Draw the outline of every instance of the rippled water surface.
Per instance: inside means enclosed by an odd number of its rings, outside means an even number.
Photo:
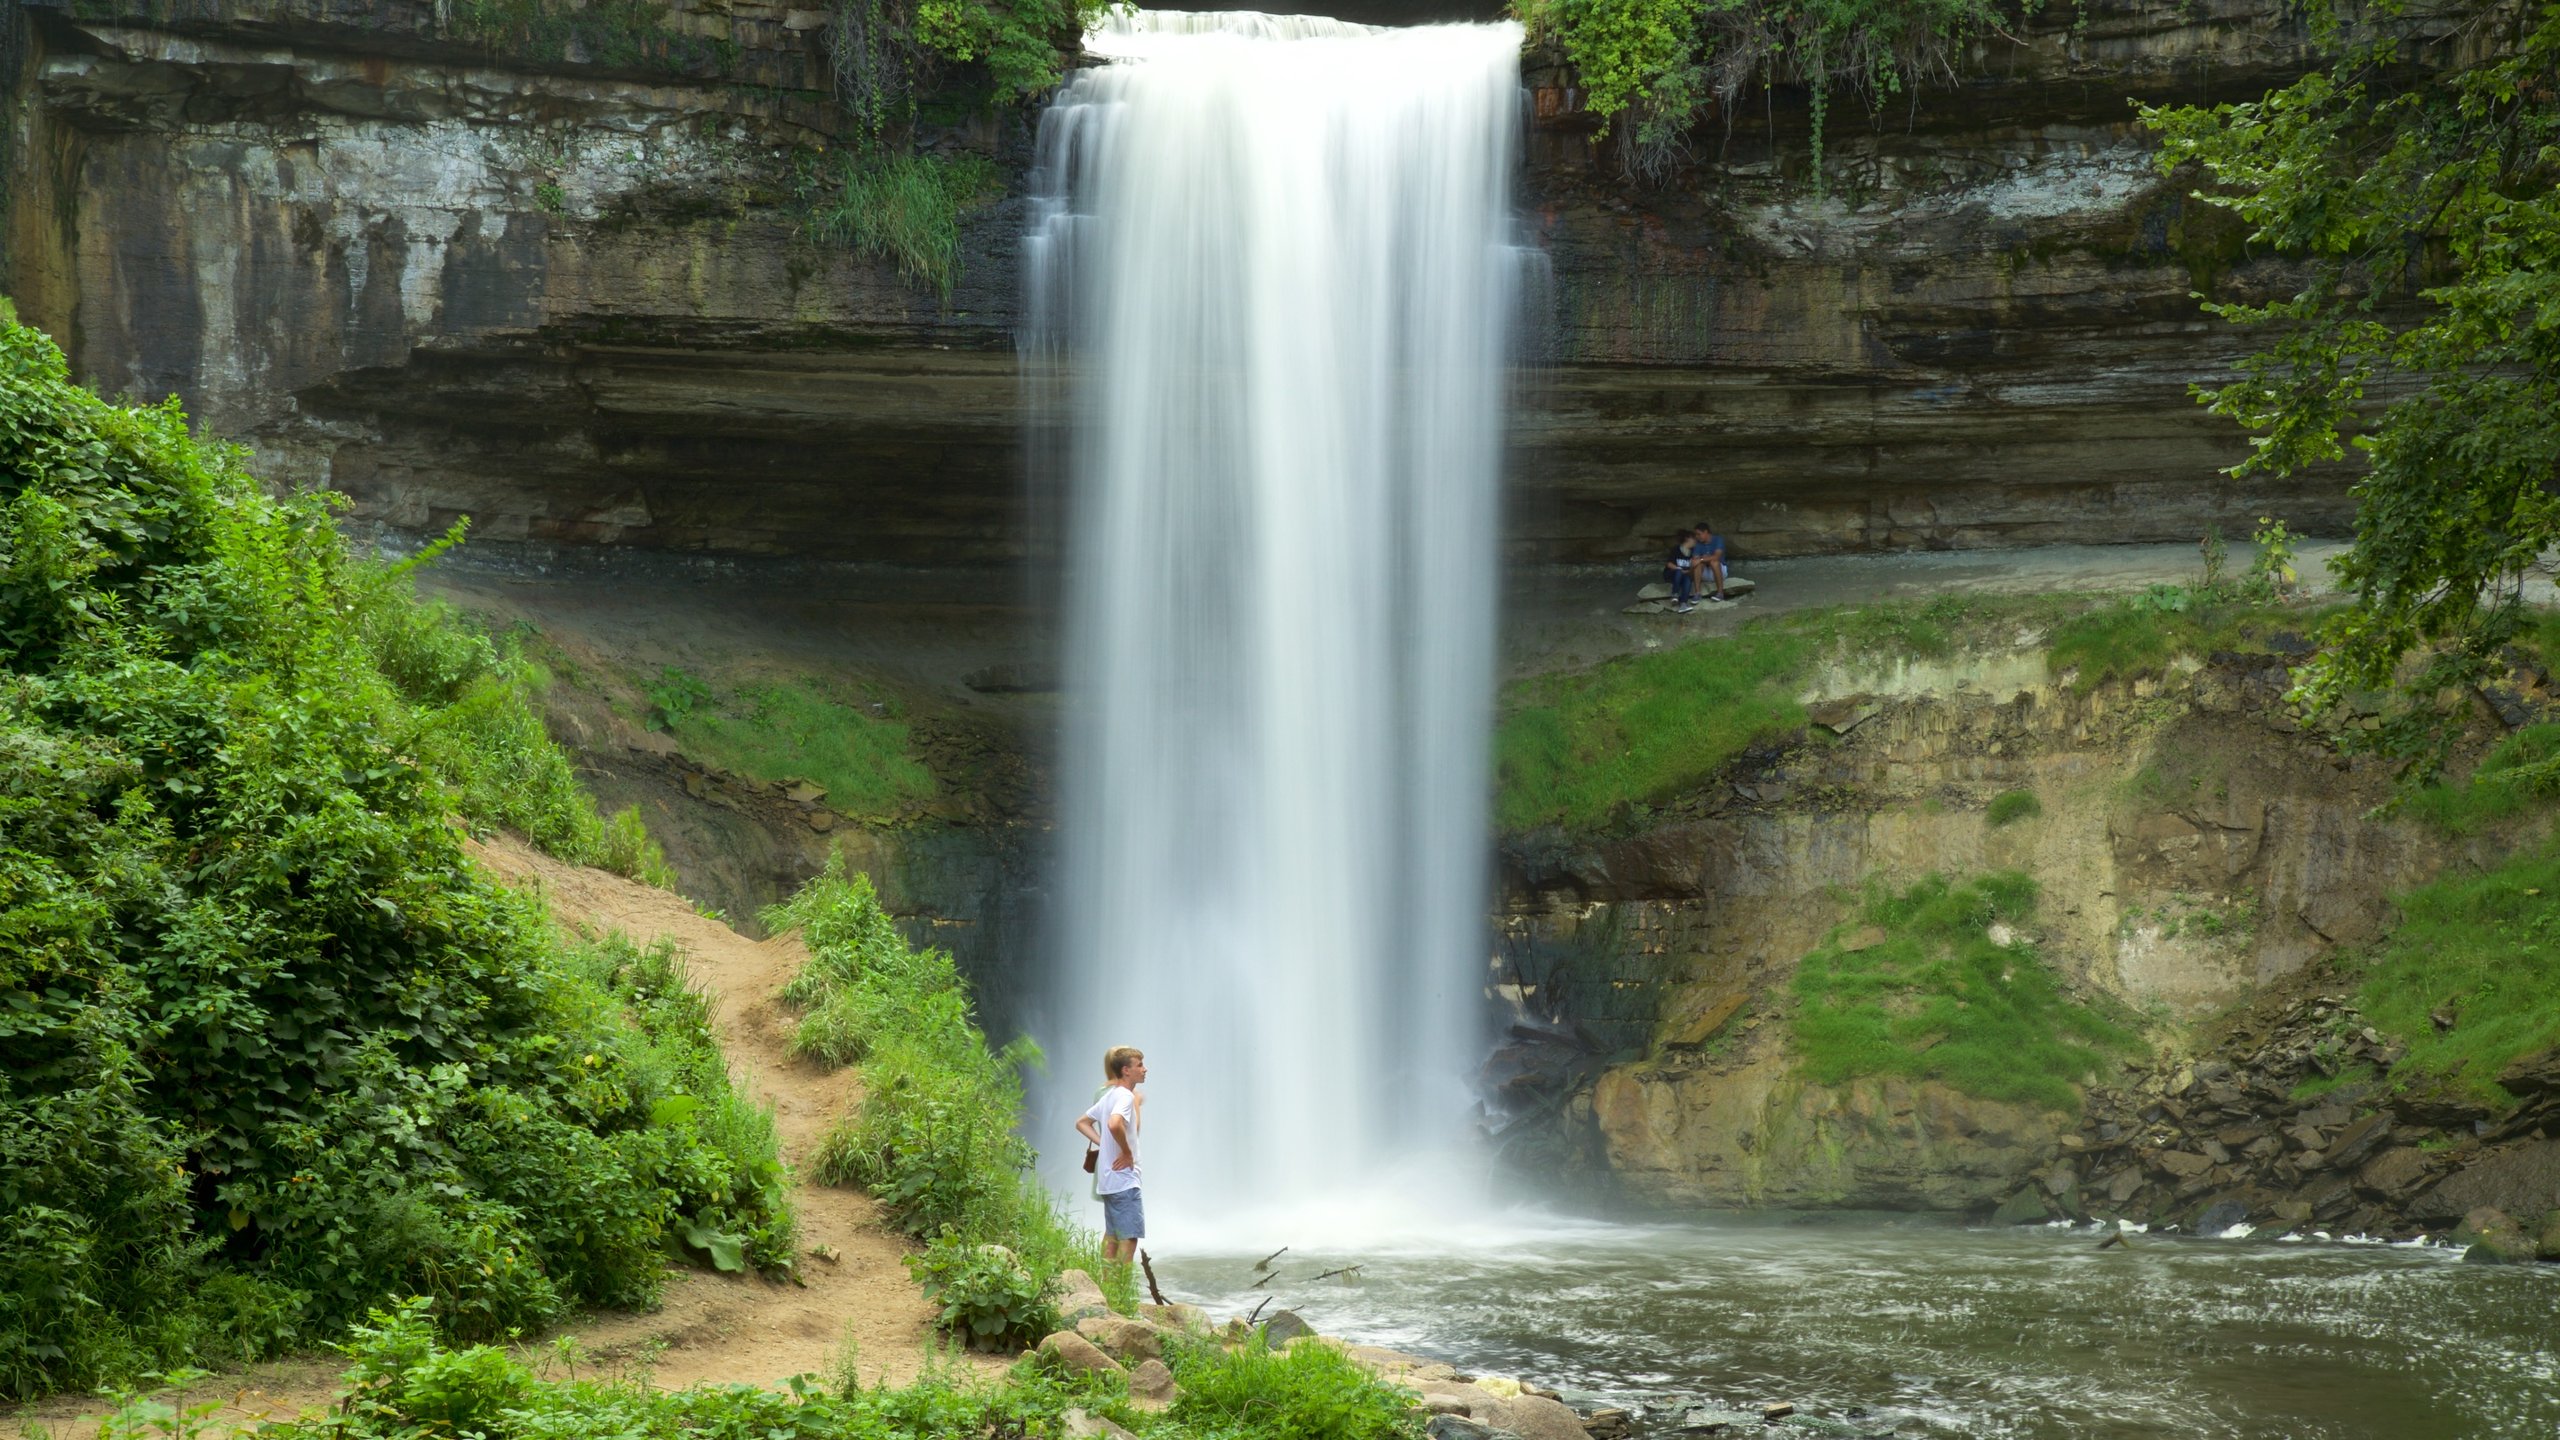
[[[1606,1228],[1582,1222],[1338,1253],[1289,1252],[1276,1264],[1277,1282],[1257,1289],[1253,1254],[1158,1260],[1167,1287],[1223,1313],[1248,1309],[1268,1292],[1325,1332],[1429,1354],[1474,1370],[1534,1377],[1576,1396],[1637,1407],[1665,1430],[1690,1406],[1786,1400],[1850,1433],[1921,1436],[2530,1437],[2560,1437],[2560,1267],[2464,1266],[2455,1251],[2362,1244],[2142,1236],[2101,1252],[2090,1229],[1969,1229],[1923,1221],[1828,1218]],[[1353,1263],[1353,1279],[1313,1282],[1310,1276]]]

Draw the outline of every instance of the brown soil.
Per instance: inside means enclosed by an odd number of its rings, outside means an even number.
[[[799,1284],[685,1268],[670,1271],[661,1306],[651,1313],[593,1313],[564,1328],[584,1352],[577,1373],[643,1375],[658,1388],[675,1389],[698,1383],[775,1385],[801,1373],[839,1374],[849,1346],[862,1381],[907,1383],[940,1353],[930,1329],[932,1309],[903,1265],[906,1242],[886,1226],[870,1196],[802,1180],[794,1186],[802,1251]],[[671,938],[686,951],[695,980],[714,998],[716,1028],[739,1084],[772,1107],[785,1158],[803,1175],[824,1133],[860,1097],[855,1075],[794,1060],[787,1048],[794,1021],[777,994],[808,957],[795,934],[757,942],[695,912],[681,897],[601,871],[567,865],[505,835],[469,849],[502,882],[540,891],[563,927],[589,937],[617,930],[638,939]],[[329,1406],[342,1363],[326,1356],[264,1364],[196,1383],[187,1400],[228,1399],[215,1422],[228,1428]],[[7,1434],[27,1435],[40,1426],[67,1440],[96,1433],[97,1398],[65,1395],[31,1405],[0,1422]],[[550,1335],[520,1346],[523,1357],[558,1376]]]

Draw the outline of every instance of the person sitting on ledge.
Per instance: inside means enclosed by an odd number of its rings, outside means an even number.
[[[1689,594],[1695,597],[1711,573],[1714,587],[1709,599],[1712,603],[1729,603],[1733,598],[1726,593],[1727,569],[1725,540],[1707,522],[1698,522],[1692,533],[1691,556],[1692,574],[1689,585]]]
[[[1672,586],[1676,612],[1686,613],[1695,608],[1698,567],[1695,554],[1696,538],[1693,532],[1680,532],[1675,538],[1675,543],[1665,562],[1664,577]]]

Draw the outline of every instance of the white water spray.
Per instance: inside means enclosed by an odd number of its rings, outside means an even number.
[[[1054,1157],[1075,1154],[1065,1126],[1096,1092],[1106,1044],[1142,1046],[1154,1072],[1141,1147],[1152,1230],[1193,1235],[1256,1208],[1290,1207],[1310,1241],[1308,1203],[1375,1198],[1390,1167],[1451,1147],[1464,1133],[1475,1007],[1486,955],[1486,805],[1501,421],[1518,255],[1508,242],[1521,32],[1511,25],[1376,29],[1315,18],[1147,12],[1110,19],[1088,45],[1114,61],[1081,73],[1042,121],[1039,216],[1027,245],[1034,364],[1062,377],[1071,418],[1067,733],[1062,772],[1064,966],[1039,1143]]]

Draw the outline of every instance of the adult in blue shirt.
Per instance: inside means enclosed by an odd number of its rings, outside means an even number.
[[[1688,593],[1694,595],[1702,588],[1708,576],[1712,575],[1714,587],[1709,599],[1717,603],[1728,603],[1731,598],[1726,592],[1727,568],[1725,540],[1706,522],[1700,522],[1693,527],[1689,549],[1692,572]]]

